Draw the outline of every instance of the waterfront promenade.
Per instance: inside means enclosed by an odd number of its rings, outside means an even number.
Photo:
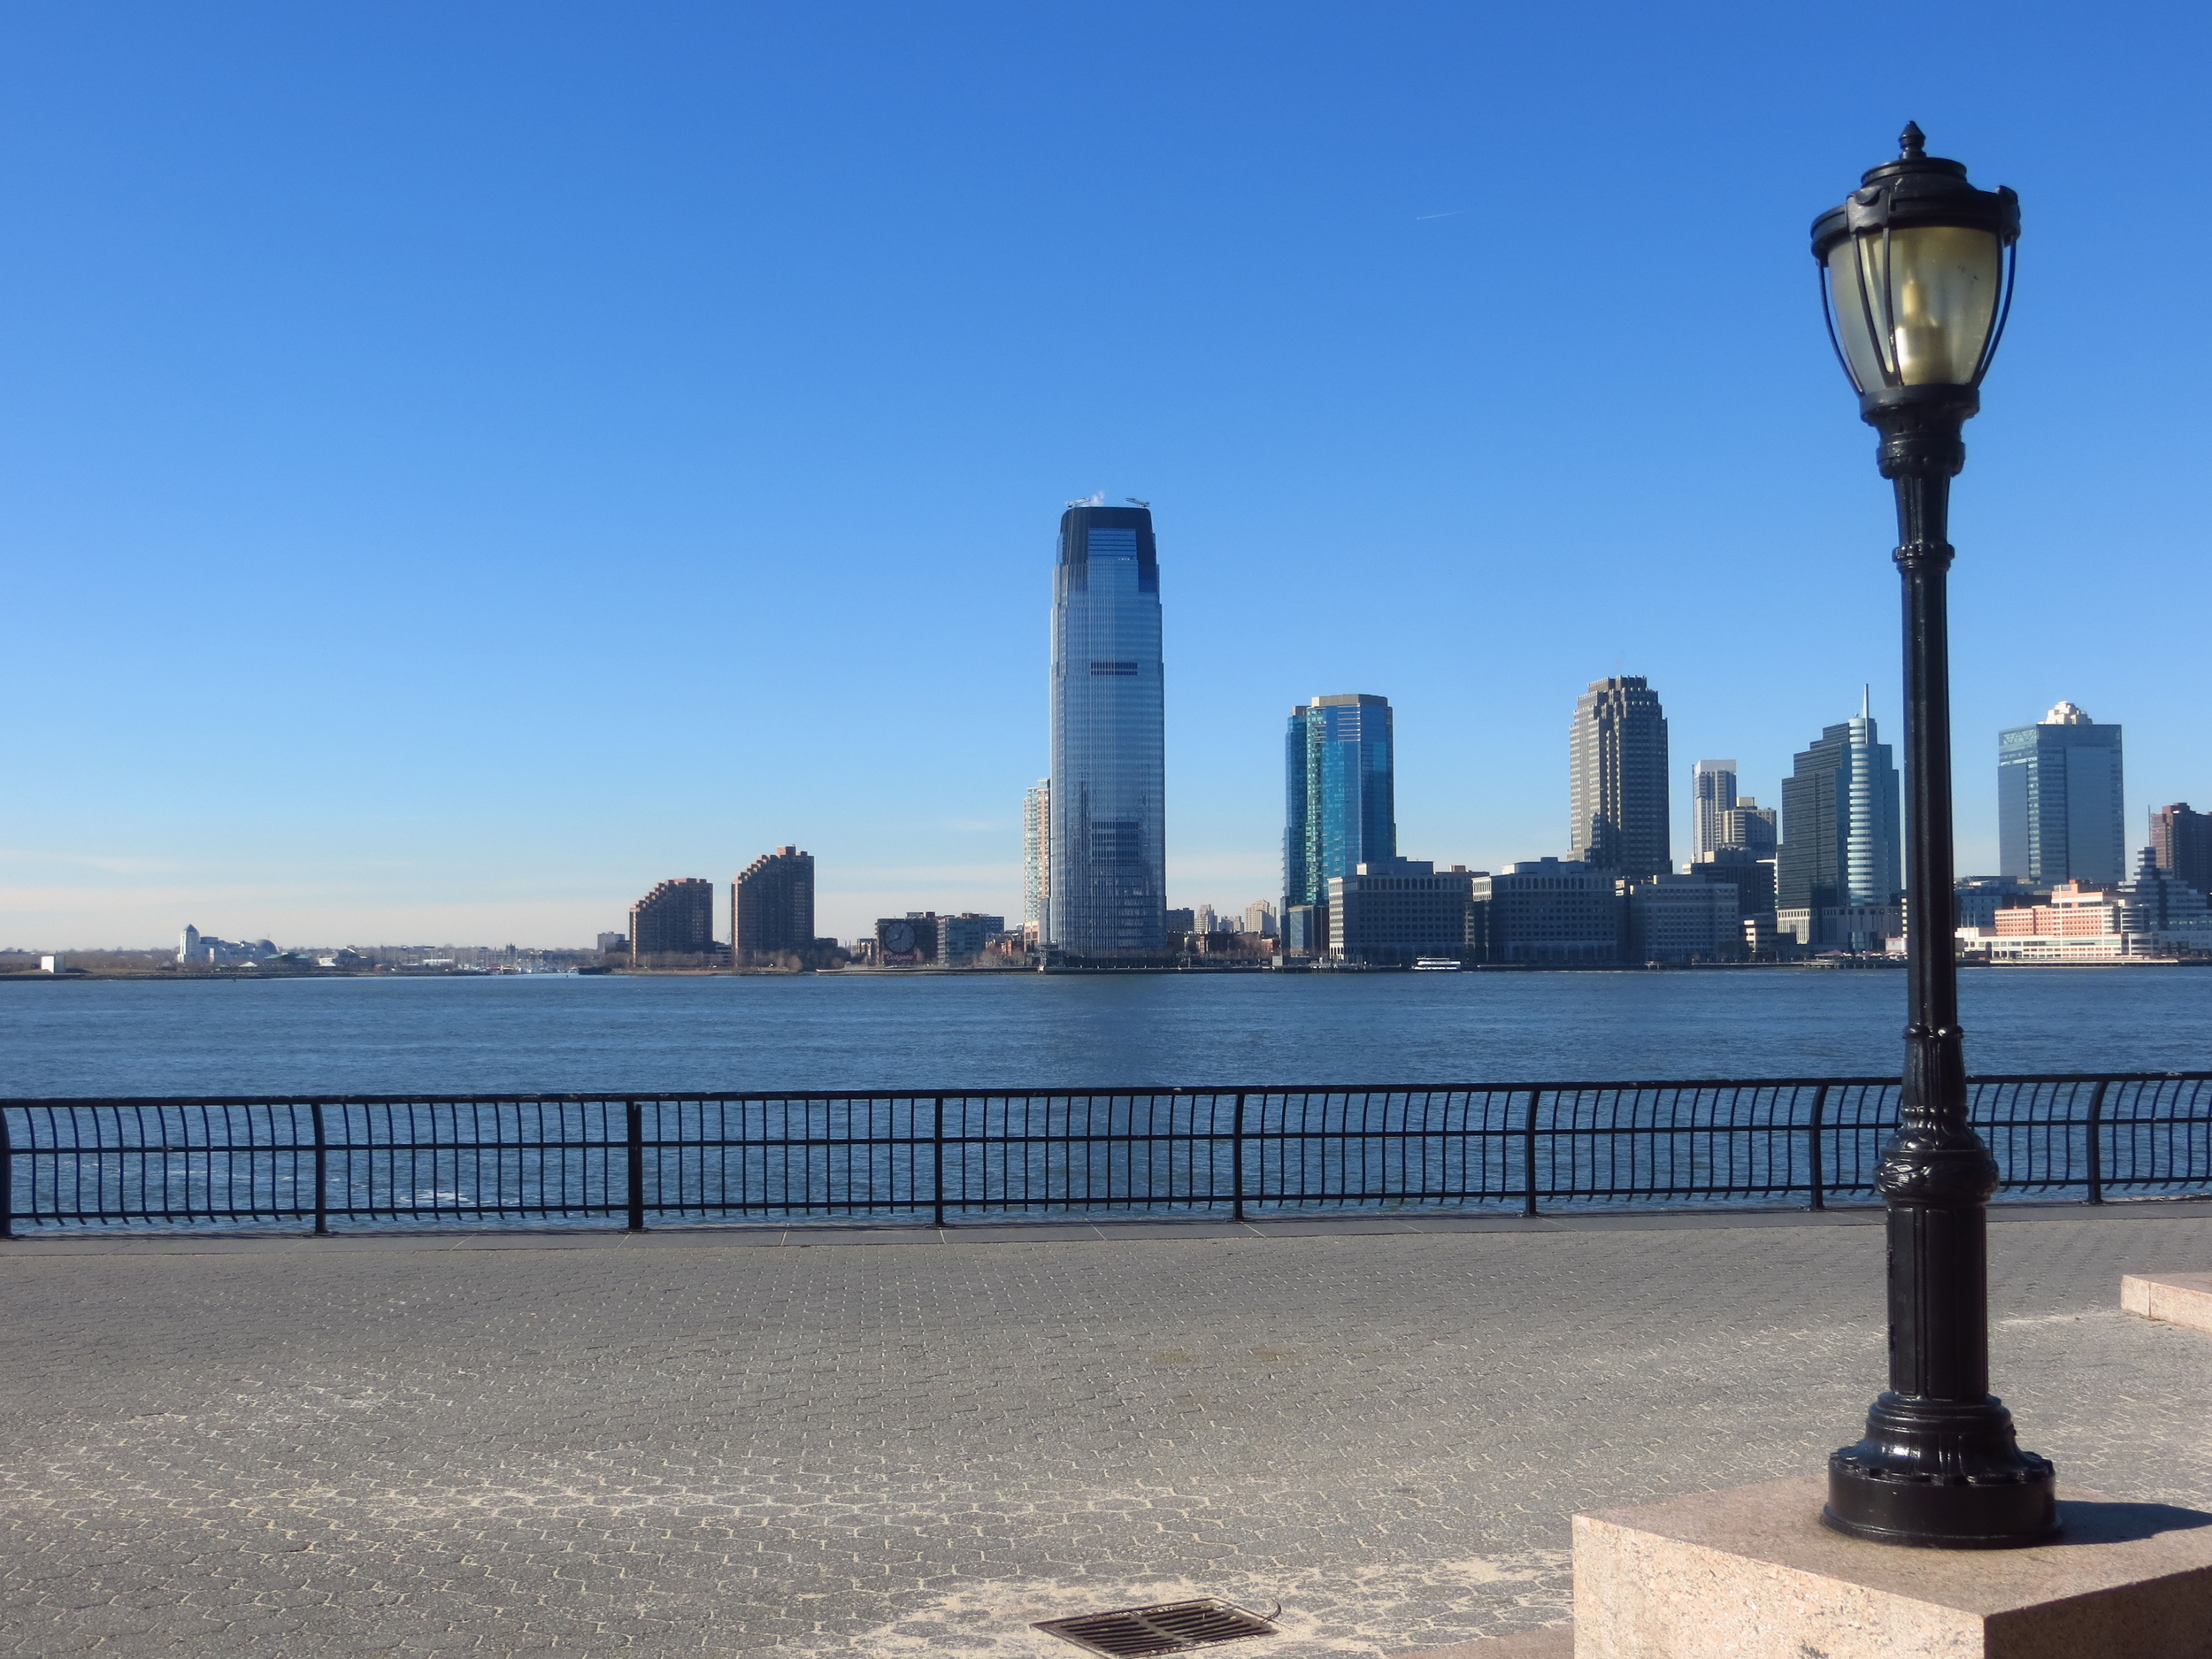
[[[1387,1655],[1563,1617],[1570,1512],[1812,1470],[1855,1426],[1881,1377],[1881,1231],[1873,1211],[1832,1215],[1028,1228],[949,1233],[718,1232],[306,1239],[40,1240],[0,1247],[0,1654],[751,1653],[1040,1659],[1078,1651],[1026,1628],[1031,1620],[1208,1593],[1281,1611],[1286,1636],[1220,1648],[1265,1659]],[[2121,1314],[2121,1273],[2212,1268],[2212,1204],[2000,1211],[1991,1237],[1998,1385],[2066,1483],[2212,1509],[2212,1338]]]

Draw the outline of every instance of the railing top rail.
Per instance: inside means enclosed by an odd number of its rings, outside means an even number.
[[[832,1090],[462,1094],[430,1092],[388,1094],[0,1097],[0,1110],[109,1107],[581,1104],[624,1104],[629,1102],[784,1102],[959,1099],[1028,1100],[1301,1094],[1543,1094],[1896,1086],[1899,1079],[1893,1075],[1855,1077],[1812,1076],[1440,1083],[1325,1084],[1226,1083],[1210,1086],[1181,1086],[1018,1088],[989,1087]],[[2212,1071],[1992,1074],[1971,1076],[1970,1084],[2079,1084],[2212,1080]]]

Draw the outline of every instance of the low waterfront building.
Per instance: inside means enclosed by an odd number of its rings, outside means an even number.
[[[1284,910],[1282,941],[1284,953],[1290,956],[1310,956],[1320,955],[1326,948],[1328,933],[1328,905],[1324,902],[1317,904],[1290,904]]]
[[[1742,916],[1739,892],[1733,886],[1695,874],[1667,875],[1630,886],[1627,895],[1627,914],[1631,956],[1637,961],[1668,963],[1739,958],[1743,953]]]
[[[188,925],[182,930],[176,961],[181,964],[223,966],[249,965],[274,957],[280,953],[273,942],[266,939],[255,941],[234,941],[203,933],[195,926]]]
[[[901,918],[879,918],[874,930],[874,961],[880,965],[925,965],[935,963],[939,953],[939,918],[935,912],[908,912]]]
[[[1997,910],[1987,926],[1962,926],[1957,930],[1961,949],[1994,962],[2088,962],[2163,957],[2212,951],[2212,907],[2200,891],[2158,868],[2154,849],[2142,849],[2134,879],[2122,884],[2069,881],[2056,885],[2040,902],[2017,904]]]
[[[1459,865],[1440,872],[1431,862],[1394,857],[1358,864],[1352,874],[1332,877],[1328,884],[1331,930],[1328,954],[1338,960],[1387,965],[1407,965],[1421,956],[1460,956],[1466,949],[1468,909],[1476,874]]]
[[[1802,948],[1818,953],[1882,954],[1887,949],[1889,939],[1901,936],[1903,930],[1902,906],[1899,903],[1781,908],[1776,913],[1778,933]]]
[[[1615,963],[1621,958],[1626,903],[1609,869],[1598,869],[1578,861],[1548,857],[1516,863],[1499,874],[1476,874],[1471,883],[1467,949],[1475,959],[1507,964],[1585,965]]]
[[[927,911],[908,911],[903,917],[879,918],[875,926],[873,961],[882,966],[949,966],[972,963],[988,954],[995,941],[1004,941],[1009,935],[1003,916],[971,912],[942,915]]]

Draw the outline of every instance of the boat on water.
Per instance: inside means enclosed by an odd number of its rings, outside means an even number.
[[[1457,959],[1450,957],[1425,956],[1417,959],[1413,966],[1415,972],[1459,972],[1462,965]]]

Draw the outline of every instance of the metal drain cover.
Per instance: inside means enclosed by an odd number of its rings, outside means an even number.
[[[1123,1659],[1186,1652],[1210,1645],[1279,1632],[1273,1621],[1217,1598],[1201,1599],[1037,1623],[1033,1626],[1094,1653]]]

